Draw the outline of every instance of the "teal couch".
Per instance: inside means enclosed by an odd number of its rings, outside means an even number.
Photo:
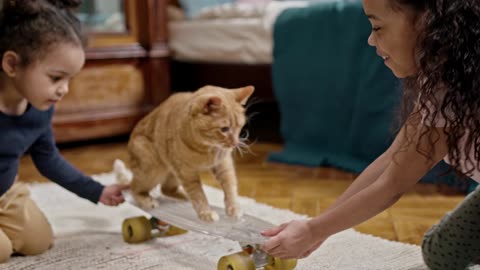
[[[281,132],[286,147],[280,152],[270,154],[269,160],[309,166],[331,166],[354,172],[360,172],[391,143],[394,126],[391,124],[399,101],[400,91],[399,82],[367,43],[371,27],[363,12],[361,1],[322,1],[303,8],[294,8],[286,10],[278,17],[274,27],[274,58],[272,67],[274,90],[281,115]]]

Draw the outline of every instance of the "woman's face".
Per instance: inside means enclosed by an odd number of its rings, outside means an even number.
[[[368,44],[376,48],[377,54],[384,59],[385,66],[389,67],[397,78],[404,78],[412,75],[416,72],[415,53],[415,48],[418,35],[418,30],[415,22],[417,17],[415,13],[407,8],[395,10],[391,7],[390,0],[363,0],[364,11],[372,25],[372,31],[368,39]]]

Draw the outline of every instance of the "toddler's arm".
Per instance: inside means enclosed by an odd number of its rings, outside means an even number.
[[[30,149],[32,159],[35,165],[41,174],[70,191],[78,195],[95,203],[98,202],[104,188],[103,185],[95,181],[90,177],[86,176],[74,167],[62,157],[58,150],[54,141],[53,132],[50,126],[45,133],[34,143]]]

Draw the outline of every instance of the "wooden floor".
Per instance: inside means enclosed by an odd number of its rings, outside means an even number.
[[[260,202],[269,204],[275,207],[289,209],[295,212],[312,216],[318,215],[327,207],[344,191],[354,178],[352,174],[329,168],[307,168],[266,162],[266,157],[269,152],[281,150],[281,144],[272,144],[258,143],[250,147],[253,153],[237,157],[237,172],[239,180],[239,193],[244,196],[251,197]],[[433,185],[419,184],[392,207],[369,221],[356,227],[358,231],[388,239],[407,243],[420,244],[424,232],[432,225],[436,223],[445,213],[453,208],[465,197],[460,194],[454,195],[446,194],[444,187]],[[117,139],[112,142],[98,142],[90,144],[72,145],[60,147],[65,158],[87,174],[93,174],[111,171],[113,160],[117,158],[126,159],[125,145],[127,140],[123,138]],[[20,173],[20,179],[27,181],[46,181],[36,171],[29,157],[24,157],[21,162]],[[210,185],[217,186],[209,175],[203,175],[205,182]]]

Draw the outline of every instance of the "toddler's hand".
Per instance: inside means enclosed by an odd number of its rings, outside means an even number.
[[[116,206],[124,202],[125,200],[122,194],[122,191],[129,188],[130,187],[129,185],[113,184],[114,185],[107,186],[104,188],[99,200],[102,203],[106,205],[112,206]]]

